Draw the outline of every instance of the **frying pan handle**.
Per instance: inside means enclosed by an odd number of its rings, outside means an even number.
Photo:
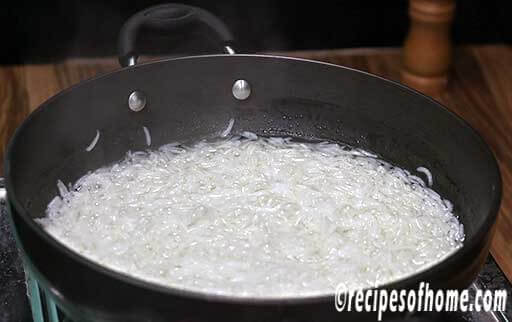
[[[120,65],[124,67],[135,65],[138,57],[135,47],[137,36],[141,28],[145,28],[156,31],[168,31],[183,26],[195,23],[202,23],[208,26],[215,31],[224,45],[224,51],[228,54],[235,54],[230,44],[234,41],[232,34],[225,24],[217,17],[211,13],[203,9],[186,5],[169,3],[150,7],[139,12],[128,19],[124,24],[121,29],[118,42],[119,58]]]

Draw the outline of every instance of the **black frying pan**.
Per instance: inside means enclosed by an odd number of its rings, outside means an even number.
[[[56,301],[61,309],[76,321],[318,321],[374,319],[375,315],[356,315],[334,311],[334,294],[310,297],[292,297],[281,299],[241,298],[200,293],[153,284],[115,272],[90,261],[70,250],[43,231],[33,219],[44,215],[47,203],[57,194],[56,181],[73,182],[87,172],[123,158],[127,150],[145,150],[144,126],[150,128],[154,147],[173,141],[192,141],[209,136],[224,129],[230,118],[235,118],[234,133],[248,130],[264,136],[289,136],[340,142],[372,151],[391,163],[413,171],[420,165],[429,168],[434,176],[434,190],[454,202],[454,209],[465,227],[466,239],[462,248],[435,266],[404,279],[382,286],[386,288],[412,289],[424,280],[439,288],[464,288],[473,280],[486,258],[501,198],[501,180],[496,161],[481,137],[462,120],[434,101],[401,85],[364,72],[325,63],[275,56],[234,54],[229,44],[232,36],[222,22],[204,10],[181,5],[162,5],[138,13],[125,24],[120,37],[120,62],[125,68],[81,83],[54,96],[32,113],[16,132],[10,143],[5,161],[6,181],[10,213],[26,265]],[[137,65],[134,45],[136,36],[141,27],[161,30],[196,22],[205,23],[219,34],[227,54],[178,58]],[[84,151],[97,131],[101,132],[100,140],[91,152]]]

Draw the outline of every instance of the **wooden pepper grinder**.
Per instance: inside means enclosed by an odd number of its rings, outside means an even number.
[[[448,81],[448,73],[452,59],[451,26],[455,9],[455,0],[409,0],[409,13],[411,24],[407,38],[404,45],[403,54],[402,81],[406,84],[422,92],[435,97],[439,97],[441,92],[445,89]]]

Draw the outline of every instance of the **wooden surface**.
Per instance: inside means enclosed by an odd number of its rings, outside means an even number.
[[[510,280],[512,280],[512,47],[499,45],[459,48],[455,50],[453,68],[451,79],[445,92],[438,96],[439,100],[474,126],[484,137],[494,151],[499,161],[504,182],[503,200],[491,250],[493,255]],[[26,116],[47,98],[61,90],[84,79],[118,68],[115,58],[114,59],[73,60],[51,65],[0,66],[0,147],[2,161],[5,146],[15,129]],[[320,60],[352,67],[367,71],[396,80],[400,79],[401,53],[399,49],[357,49],[355,50],[337,50],[287,53],[294,56]]]

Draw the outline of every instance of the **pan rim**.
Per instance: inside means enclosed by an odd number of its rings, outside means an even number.
[[[447,255],[440,261],[414,273],[378,286],[377,289],[403,289],[417,284],[422,281],[421,275],[431,274],[441,267],[454,263],[465,255],[481,241],[489,233],[497,218],[502,196],[502,179],[497,160],[490,147],[479,133],[466,121],[443,105],[432,98],[402,84],[371,73],[339,65],[307,59],[275,55],[257,54],[236,54],[232,55],[220,54],[210,55],[187,56],[147,62],[122,68],[82,81],[63,90],[48,99],[36,108],[22,123],[15,131],[8,144],[4,160],[5,181],[8,201],[14,211],[28,226],[33,232],[58,249],[62,253],[88,268],[122,282],[156,292],[168,295],[187,297],[203,300],[232,303],[258,305],[275,304],[297,304],[330,301],[334,300],[334,292],[301,296],[277,296],[269,297],[230,295],[204,292],[170,286],[133,276],[111,269],[85,257],[69,248],[48,233],[32,219],[29,213],[16,197],[13,183],[11,178],[12,174],[10,161],[10,157],[19,136],[34,117],[50,106],[53,101],[66,94],[88,83],[142,67],[170,62],[199,59],[228,59],[232,57],[240,57],[266,59],[274,59],[321,65],[361,74],[388,84],[414,95],[418,95],[448,115],[469,131],[476,141],[482,145],[493,163],[493,171],[492,176],[496,178],[497,184],[495,194],[483,223],[476,231],[472,238],[464,242],[462,247]],[[14,216],[10,210],[10,216]],[[366,290],[375,288],[364,288]]]

